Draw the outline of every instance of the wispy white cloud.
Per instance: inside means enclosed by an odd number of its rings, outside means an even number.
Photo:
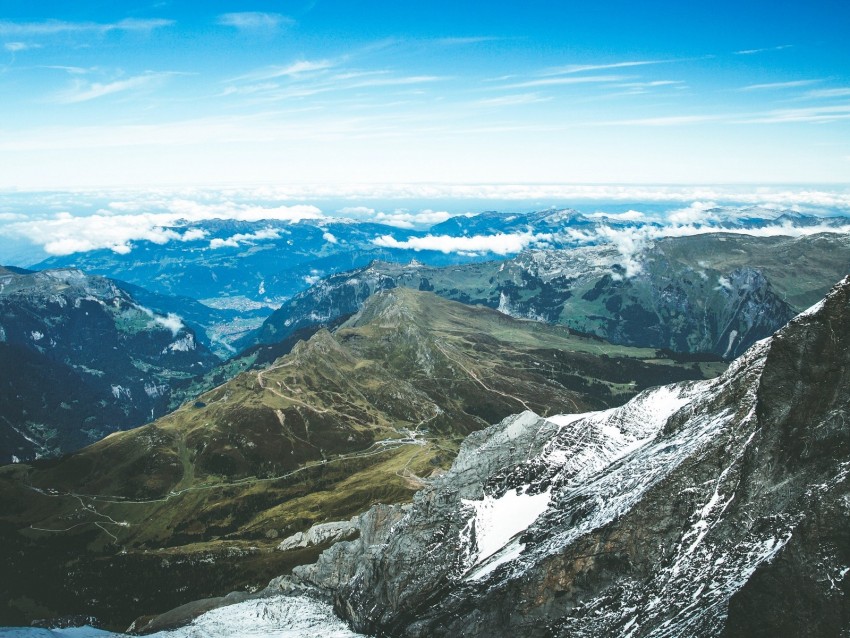
[[[95,67],[90,67],[88,68],[76,66],[60,65],[46,65],[41,68],[65,71],[67,73],[73,75],[83,75],[94,72],[98,69]]]
[[[445,221],[456,215],[445,211],[436,211],[429,209],[418,211],[411,211],[404,209],[397,209],[391,212],[379,211],[373,208],[365,206],[354,206],[340,208],[337,213],[345,217],[365,221],[369,221],[395,227],[408,229],[428,227]]]
[[[538,75],[545,76],[560,75],[580,73],[603,70],[618,69],[660,64],[671,62],[671,60],[636,60],[632,61],[624,61],[612,63],[596,64],[575,64],[551,68],[543,71]]]
[[[456,45],[465,45],[476,44],[501,40],[502,38],[495,36],[470,36],[468,37],[448,37],[438,38],[434,41],[440,45],[445,45],[449,46]]]
[[[717,213],[710,212],[718,209],[718,203],[711,201],[694,201],[687,207],[672,211],[666,217],[667,221],[675,225],[692,224],[699,223],[703,224],[716,222],[721,220]]]
[[[738,90],[743,91],[774,90],[778,90],[790,88],[797,88],[818,83],[824,81],[821,79],[807,79],[803,80],[797,80],[781,82],[754,84],[742,87]]]
[[[413,85],[431,83],[447,79],[443,76],[423,75],[418,75],[414,76],[378,77],[361,80],[349,84],[346,88],[351,89],[375,87],[383,87]]]
[[[441,81],[445,77],[430,75],[397,75],[386,69],[374,69],[368,70],[340,68],[343,60],[300,60],[286,65],[265,67],[227,81],[230,85],[223,91],[222,96],[233,95],[253,96],[255,102],[276,102],[310,97],[326,93],[385,87],[413,87]]]
[[[634,210],[630,210],[622,213],[612,213],[601,211],[589,214],[586,216],[592,219],[610,219],[620,221],[641,221],[646,219],[646,215],[642,212]]]
[[[735,122],[745,124],[775,124],[805,122],[816,123],[824,123],[850,119],[850,103],[843,104],[791,109],[779,109],[740,117]]]
[[[591,124],[598,126],[633,126],[658,127],[681,126],[721,120],[724,116],[714,115],[675,115],[671,116],[666,116],[620,120],[602,121]]]
[[[619,253],[618,263],[625,268],[625,277],[633,277],[641,273],[643,269],[642,251],[653,241],[665,237],[677,237],[698,235],[718,232],[761,237],[773,237],[782,236],[799,237],[825,233],[846,234],[850,233],[850,225],[832,226],[824,224],[802,227],[795,227],[789,223],[771,224],[761,228],[747,229],[731,229],[723,228],[715,224],[719,217],[703,206],[711,205],[695,202],[692,206],[682,210],[682,215],[676,219],[669,218],[663,225],[649,225],[619,228],[607,226],[600,226],[590,230],[568,229],[565,234],[579,244],[596,244],[605,243],[613,245]]]
[[[4,130],[0,138],[0,151],[113,148],[127,146],[167,147],[211,143],[218,145],[235,142],[269,142],[287,140],[302,140],[351,139],[355,136],[376,138],[383,133],[381,117],[362,118],[318,116],[309,120],[309,126],[302,120],[285,118],[286,114],[261,112],[253,115],[206,117],[153,124],[70,126],[50,126],[24,132]]]
[[[838,87],[840,88],[823,89],[811,90],[806,92],[803,97],[807,98],[818,99],[825,98],[846,97],[850,96],[850,87]]]
[[[377,212],[374,208],[363,206],[351,206],[340,208],[337,212],[345,216],[358,217],[373,217]]]
[[[229,86],[220,94],[221,96],[236,95],[249,95],[266,92],[279,88],[279,84],[272,82],[260,82],[260,83],[238,86]]]
[[[105,83],[77,80],[71,88],[59,94],[55,98],[57,102],[65,104],[84,102],[113,94],[150,87],[157,84],[170,77],[181,74],[176,72],[149,72],[144,74]]]
[[[543,96],[537,93],[524,93],[520,94],[511,94],[498,97],[477,100],[471,103],[473,106],[490,107],[516,106],[550,101],[552,97]]]
[[[563,201],[650,202],[709,202],[745,204],[770,204],[787,207],[799,205],[833,208],[850,208],[850,188],[844,186],[828,187],[776,187],[690,185],[676,186],[645,184],[430,184],[364,184],[326,183],[328,184],[268,187],[259,191],[244,191],[245,197],[262,193],[263,197],[278,199],[323,198],[416,200],[441,199],[508,201],[533,201],[558,200]],[[345,210],[374,209],[363,207],[353,207]]]
[[[41,48],[42,45],[33,43],[21,42],[8,42],[4,44],[4,49],[13,53],[21,52],[27,50]]]
[[[183,239],[181,233],[153,222],[150,216],[121,216],[121,218],[98,215],[83,217],[76,217],[68,213],[60,213],[53,218],[15,223],[8,226],[5,231],[15,236],[23,237],[41,246],[48,254],[61,255],[106,248],[120,254],[127,254],[132,250],[130,242],[134,240],[146,240],[161,245],[171,241]]]
[[[289,64],[268,66],[234,78],[229,82],[257,82],[287,77],[290,78],[296,78],[308,74],[326,70],[338,65],[337,62],[330,60],[298,60]]]
[[[217,21],[219,25],[231,27],[244,31],[267,30],[272,30],[284,26],[288,26],[295,23],[294,19],[279,13],[273,13],[248,11],[246,12],[235,12],[222,14],[218,16]]]
[[[801,108],[773,109],[759,112],[718,114],[676,115],[657,117],[591,122],[586,123],[587,126],[629,126],[652,127],[682,126],[712,122],[737,125],[748,124],[826,123],[850,119],[850,103],[839,104],[824,105]]]
[[[426,227],[443,222],[454,216],[446,211],[435,211],[428,209],[417,212],[411,212],[404,210],[396,210],[390,213],[380,212],[375,215],[375,221],[382,224],[403,228],[407,228]]]
[[[766,52],[778,51],[791,48],[795,45],[789,44],[785,44],[771,47],[751,49],[740,50],[735,52],[735,54],[740,55],[751,55]]]
[[[656,80],[652,81],[634,82],[621,83],[617,85],[618,87],[629,88],[651,88],[667,86],[677,86],[684,85],[686,82],[679,80]]]
[[[101,34],[116,31],[149,31],[174,25],[176,21],[165,19],[137,19],[130,18],[110,23],[80,22],[72,22],[57,20],[49,20],[37,22],[17,22],[4,20],[0,21],[0,35],[13,36],[46,36],[64,33],[97,33]]]
[[[510,89],[531,88],[535,87],[558,86],[620,82],[631,79],[631,76],[617,75],[591,75],[585,76],[577,75],[579,76],[555,77],[549,77],[505,85],[501,88]]]
[[[213,238],[208,245],[210,249],[218,249],[226,247],[238,247],[244,244],[267,239],[279,239],[281,235],[281,229],[265,228],[252,233],[238,233],[226,238]]]

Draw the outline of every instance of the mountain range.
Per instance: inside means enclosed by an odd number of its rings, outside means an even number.
[[[312,524],[349,519],[378,502],[405,502],[432,475],[449,466],[464,437],[518,411],[532,409],[544,415],[617,406],[646,387],[678,380],[712,377],[726,367],[716,361],[677,361],[653,350],[617,346],[555,326],[515,319],[490,309],[444,300],[431,293],[400,288],[373,296],[361,311],[331,333],[323,329],[266,368],[245,372],[150,425],[116,434],[61,459],[0,468],[1,556],[8,570],[2,597],[12,601],[7,622],[30,622],[41,608],[59,616],[83,609],[113,626],[124,627],[138,615],[164,611],[169,605],[247,586],[258,586],[297,563],[313,560],[324,545],[276,550],[281,538],[309,529]]]
[[[850,551],[847,501],[850,496],[850,440],[844,419],[850,405],[848,389],[850,317],[850,279],[845,279],[820,303],[798,316],[772,337],[756,343],[716,380],[681,383],[645,391],[622,407],[588,414],[541,418],[529,411],[467,438],[450,471],[416,494],[411,506],[377,506],[358,518],[359,539],[334,544],[317,561],[271,583],[268,593],[306,593],[327,602],[359,632],[391,636],[838,636],[847,631]]]
[[[688,213],[680,220],[634,214],[583,213],[568,208],[512,213],[490,211],[474,215],[458,215],[424,230],[328,216],[294,222],[277,220],[238,221],[219,219],[177,223],[174,227],[160,229],[180,239],[161,243],[137,239],[125,250],[102,249],[51,257],[29,267],[39,270],[70,267],[134,284],[158,294],[198,300],[215,309],[233,312],[237,315],[209,316],[203,326],[216,344],[229,344],[256,328],[269,311],[323,278],[341,272],[364,267],[376,260],[403,264],[415,259],[434,267],[498,259],[523,249],[560,249],[620,242],[632,244],[663,236],[726,231],[791,235],[831,229],[841,232],[850,226],[848,217],[810,215],[789,210],[754,207],[714,207]]]
[[[626,636],[633,637],[706,636],[841,636],[848,626],[850,443],[844,417],[849,408],[850,277],[772,336],[754,344],[719,377],[646,389],[623,406],[587,413],[540,416],[529,410],[466,437],[449,471],[430,477],[409,504],[376,504],[349,521],[334,524],[344,535],[328,533],[334,525],[318,525],[284,540],[282,547],[309,547],[305,539],[331,539],[315,561],[295,567],[255,594],[242,592],[188,604],[160,616],[136,620],[133,630],[154,631],[190,621],[189,627],[156,636],[229,635],[254,629],[283,635],[458,636]],[[354,634],[331,616],[331,609],[349,624]]]
[[[493,308],[511,316],[558,324],[611,342],[686,354],[704,352],[729,360],[788,321],[798,311],[818,298],[850,265],[850,246],[844,234],[821,234],[796,238],[780,237],[759,238],[737,234],[708,234],[651,241],[627,254],[610,244],[565,250],[526,251],[511,259],[436,267],[414,261],[404,264],[381,262],[325,278],[281,305],[258,329],[233,342],[259,315],[249,318],[240,310],[214,308],[191,297],[175,297],[123,282],[86,275],[75,269],[9,273],[6,318],[18,336],[2,348],[1,357],[24,362],[22,374],[8,380],[6,427],[0,441],[0,451],[8,461],[71,451],[112,431],[148,422],[197,394],[225,382],[243,368],[267,365],[324,327],[332,329],[347,320],[373,293],[399,286],[429,291],[446,298]],[[140,316],[141,325],[158,330],[163,339],[167,322],[192,332],[201,358],[184,370],[173,355],[176,375],[150,368],[137,377],[139,369],[152,364],[145,345],[125,338],[126,321],[112,329],[97,312],[84,321],[69,317],[75,305],[87,296],[111,305],[120,291],[125,306]],[[45,334],[64,329],[63,344],[76,340],[91,345],[48,349],[53,362],[45,364],[43,343],[32,341],[32,334]],[[62,305],[47,303],[60,284],[73,303]],[[75,378],[85,369],[102,372],[100,388],[90,372],[83,381]],[[235,349],[227,340],[245,351],[223,363],[209,355],[233,356]],[[75,288],[59,281],[70,272],[79,280]],[[130,395],[115,396],[112,386],[129,389]],[[60,405],[59,418],[44,416]],[[227,337],[221,332],[226,325],[236,330]],[[95,336],[103,331],[116,333],[101,339]],[[99,357],[97,365],[90,365],[91,356]],[[66,388],[75,388],[67,401]]]
[[[390,636],[831,636],[846,631],[850,544],[844,533],[850,448],[845,429],[850,278],[829,289],[850,270],[850,239],[839,231],[847,221],[778,210],[699,208],[697,221],[680,221],[681,236],[661,237],[670,227],[635,213],[608,215],[562,210],[455,217],[426,231],[330,220],[179,223],[186,242],[137,242],[127,254],[101,251],[49,259],[44,270],[0,268],[0,454],[0,532],[0,624],[93,624],[145,633],[197,622],[182,632],[238,633],[247,613],[288,632],[306,609],[315,627],[348,636],[330,610],[357,632]],[[527,248],[507,259],[463,241],[512,236],[530,238]],[[448,251],[432,247],[456,239]]]
[[[70,269],[33,272],[0,268],[0,361],[2,365],[0,404],[0,463],[60,453],[99,440],[111,432],[142,424],[169,411],[175,386],[212,368],[219,361],[196,337],[196,333],[175,314],[159,314],[141,304],[116,282]]]
[[[330,322],[354,312],[374,292],[401,286],[433,291],[438,295],[466,303],[484,305],[514,316],[563,325],[613,342],[641,347],[664,348],[679,352],[709,352],[729,359],[737,356],[758,339],[766,337],[824,294],[850,267],[850,243],[846,235],[822,234],[797,238],[782,237],[758,238],[746,235],[719,233],[657,240],[626,254],[611,244],[564,250],[528,251],[508,260],[436,268],[415,262],[405,265],[377,261],[364,268],[331,276],[283,304],[257,330],[236,343],[239,347],[276,342],[305,327]]]

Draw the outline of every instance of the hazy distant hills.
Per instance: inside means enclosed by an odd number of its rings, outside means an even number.
[[[544,414],[579,411],[620,404],[645,387],[677,380],[711,377],[726,366],[709,362],[676,362],[651,350],[622,347],[572,333],[565,328],[511,318],[494,310],[455,303],[426,292],[400,289],[373,296],[360,312],[331,334],[323,330],[265,369],[245,372],[152,424],[112,436],[60,460],[0,470],[0,518],[7,599],[25,596],[58,613],[84,609],[106,620],[128,623],[137,614],[163,611],[177,603],[248,585],[262,585],[293,562],[313,560],[319,548],[275,553],[276,539],[307,529],[312,523],[347,519],[377,502],[404,502],[430,473],[449,464],[463,437],[515,412],[532,409]],[[67,560],[85,550],[87,560],[72,571],[73,595],[60,577]],[[23,622],[27,613],[17,604],[1,614],[23,614],[14,621]]]
[[[29,273],[25,271],[0,269],[0,385],[0,462],[31,459],[35,455],[48,455],[81,447],[116,430],[139,425],[167,412],[174,384],[208,371],[218,360],[175,315],[157,314],[137,301],[114,281],[69,269]]]
[[[327,219],[290,222],[275,220],[246,221],[214,220],[187,223],[171,230],[182,239],[161,243],[137,240],[126,255],[106,249],[53,257],[33,266],[37,269],[71,267],[135,284],[155,293],[202,301],[211,308],[238,313],[203,317],[203,312],[191,310],[215,344],[231,343],[258,325],[263,317],[287,299],[329,275],[366,266],[374,260],[403,264],[415,259],[427,265],[443,266],[498,259],[524,248],[558,249],[601,244],[641,245],[666,233],[691,234],[723,229],[738,232],[794,234],[806,230],[847,227],[850,222],[846,217],[822,217],[785,210],[719,207],[700,210],[675,222],[634,214],[581,213],[570,209],[517,213],[488,212],[453,217],[425,231],[353,220]]]
[[[850,222],[850,218],[839,216],[827,217],[799,212],[787,209],[775,209],[756,206],[742,207],[717,206],[699,208],[690,215],[681,215],[673,221],[653,218],[634,212],[609,214],[604,212],[584,213],[570,209],[554,209],[521,213],[505,213],[497,211],[487,211],[471,217],[457,216],[431,227],[429,233],[433,235],[459,236],[522,232],[557,234],[566,229],[582,232],[594,232],[604,227],[617,229],[662,228],[676,225],[719,230],[756,231],[770,227],[783,226],[787,228],[836,227],[846,226]],[[553,238],[558,245],[569,244],[571,235]]]
[[[412,259],[413,251],[387,249],[372,244],[375,238],[391,233],[400,240],[425,233],[369,223],[301,221],[297,223],[268,220],[254,222],[209,220],[188,224],[179,230],[195,239],[158,244],[148,241],[137,241],[130,253],[122,255],[106,249],[49,258],[33,268],[79,267],[93,274],[100,274],[136,284],[154,292],[197,299],[230,300],[220,306],[249,310],[271,305],[309,286],[311,282],[327,274],[364,265],[375,258],[391,258],[396,255],[403,260]],[[469,259],[438,253],[432,256],[434,263],[452,263]]]
[[[756,340],[769,335],[795,314],[819,298],[850,269],[850,240],[847,235],[825,234],[796,238],[782,237],[756,237],[740,234],[710,234],[656,240],[626,254],[609,244],[564,250],[529,251],[507,260],[438,268],[418,263],[404,265],[379,262],[351,272],[334,275],[285,302],[256,332],[239,341],[239,347],[278,341],[307,326],[324,323],[356,311],[373,292],[399,287],[428,290],[449,299],[492,307],[512,316],[559,324],[615,342],[644,347],[666,348],[680,352],[709,352],[729,358],[737,356]]]

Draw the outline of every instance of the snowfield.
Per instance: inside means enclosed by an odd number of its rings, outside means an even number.
[[[356,638],[361,635],[350,631],[344,622],[337,618],[328,605],[306,597],[273,596],[273,597],[246,601],[210,611],[200,616],[189,625],[175,630],[149,634],[150,638],[252,638]],[[107,632],[87,627],[66,629],[0,628],[0,638],[118,638],[128,635]]]

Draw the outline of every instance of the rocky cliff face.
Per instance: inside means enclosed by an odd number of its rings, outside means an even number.
[[[272,591],[310,592],[334,601],[337,611],[359,631],[391,636],[837,636],[850,632],[850,432],[846,424],[850,403],[850,277],[837,285],[824,301],[796,318],[770,339],[757,342],[720,377],[711,381],[688,382],[646,391],[622,407],[595,413],[540,419],[528,412],[468,437],[452,469],[419,492],[410,506],[377,506],[359,518],[360,538],[327,549],[315,565],[302,567],[272,584]]]
[[[73,450],[119,429],[138,425],[166,413],[173,383],[206,372],[217,360],[176,315],[159,315],[141,305],[113,281],[71,269],[26,273],[0,269],[0,361],[2,365],[0,404],[0,463]]]
[[[442,268],[413,263],[406,265],[375,262],[364,268],[331,276],[284,303],[258,330],[239,341],[239,347],[278,342],[307,327],[332,324],[340,318],[356,312],[370,295],[386,289],[404,287],[431,291],[448,299],[495,308],[511,316],[564,325],[620,344],[669,349],[680,352],[710,352],[730,360],[742,353],[757,340],[769,336],[802,309],[822,297],[832,284],[846,273],[850,264],[850,242],[842,235],[826,235],[798,238],[783,237],[763,238],[726,234],[714,234],[691,237],[669,238],[628,251],[609,245],[560,250],[529,251],[507,261],[467,264]],[[794,263],[800,274],[791,272],[787,264]]]

